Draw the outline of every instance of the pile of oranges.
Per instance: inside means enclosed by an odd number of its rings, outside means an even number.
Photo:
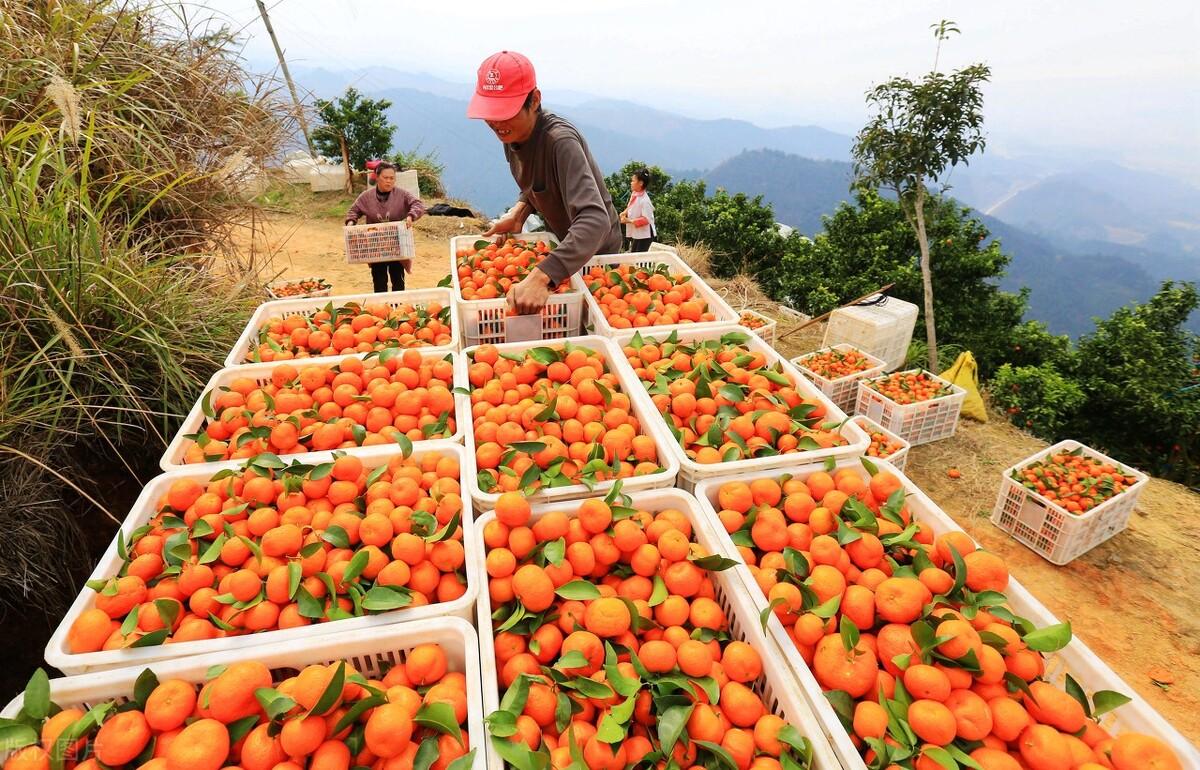
[[[500,354],[494,345],[481,345],[467,352],[471,409],[479,483],[485,493],[582,484],[660,472],[656,446],[632,412],[631,403],[602,354],[569,342],[561,342],[552,347],[536,347],[518,354]]]
[[[298,280],[285,282],[281,284],[272,284],[268,285],[271,294],[279,298],[305,296],[317,292],[327,292],[333,288],[324,278],[307,278]]]
[[[1056,454],[1013,472],[1013,478],[1027,489],[1055,502],[1071,513],[1084,513],[1121,493],[1139,481],[1136,477],[1126,474],[1123,468],[1083,454],[1078,450],[1074,452]]]
[[[659,263],[650,269],[630,264],[595,265],[584,275],[584,280],[609,325],[618,329],[710,322],[716,319],[703,297],[697,297],[695,285],[688,274],[673,274],[668,265]]]
[[[270,382],[261,385],[247,376],[233,380],[228,387],[206,392],[200,403],[207,419],[202,431],[192,435],[184,456],[185,464],[250,458],[267,451],[280,455],[353,447],[446,438],[455,433],[452,355],[427,357],[415,349],[390,348],[359,358],[350,355],[337,364],[279,364],[272,368]]]
[[[886,434],[866,424],[860,423],[869,437],[871,442],[867,451],[867,456],[882,459],[888,458],[904,448],[904,443],[891,438]]]
[[[738,321],[739,325],[752,330],[766,326],[769,322],[762,317],[754,313],[747,311],[743,311],[740,316]]]
[[[912,519],[900,480],[889,472],[865,473],[845,467],[833,474],[818,471],[803,477],[760,478],[723,484],[716,493],[719,516],[762,592],[871,767],[913,766],[919,770],[951,766],[942,759],[968,756],[985,770],[1138,769],[1178,770],[1182,767],[1167,746],[1154,738],[1136,734],[1110,735],[1093,718],[1129,699],[1112,692],[1071,695],[1045,681],[1045,653],[1063,648],[1071,639],[1069,624],[1037,629],[1007,608],[1008,569],[1000,556],[978,549],[964,532],[951,532],[935,537],[929,525]]]
[[[689,459],[706,464],[845,445],[846,441],[837,431],[837,425],[820,422],[827,413],[823,404],[815,399],[806,399],[797,392],[794,379],[777,364],[769,367],[765,356],[746,347],[747,334],[734,332],[712,340],[680,344],[675,333],[658,341],[636,335],[622,350]]]
[[[129,767],[144,770],[215,770],[232,766],[248,770],[343,770],[387,764],[394,767],[413,767],[417,755],[436,757],[435,763],[423,765],[438,770],[468,770],[473,758],[466,729],[467,699],[464,673],[450,671],[445,650],[436,644],[423,644],[412,649],[380,679],[367,679],[346,662],[311,665],[283,678],[261,661],[246,660],[210,669],[201,687],[182,679],[159,680],[150,669],[141,673],[131,702],[91,702],[89,712],[77,707],[58,708],[36,684],[40,671],[26,690],[22,739],[4,764],[4,770],[50,770],[51,766],[88,770]]]
[[[431,452],[414,459],[398,454],[376,470],[367,470],[360,459],[346,455],[316,467],[258,460],[239,472],[219,471],[206,485],[191,479],[174,480],[157,506],[160,512],[119,548],[124,561],[117,575],[87,584],[96,592],[94,606],[83,612],[69,628],[68,646],[72,654],[198,640],[295,627],[455,599],[466,593],[459,460]]]
[[[850,376],[875,367],[876,363],[858,350],[850,349],[844,351],[833,348],[823,351],[819,351],[794,360],[797,366],[826,380],[835,380]]]
[[[904,405],[928,401],[953,394],[953,386],[938,379],[924,370],[913,370],[902,372],[897,372],[864,381],[867,387],[882,394],[897,404]]]
[[[500,245],[484,240],[477,241],[473,247],[459,250],[456,256],[457,262],[456,266],[462,300],[483,300],[504,297],[511,286],[525,278],[550,252],[551,247],[542,240],[535,243],[510,238]],[[562,293],[570,290],[569,280],[555,287],[552,293]]]
[[[335,308],[331,304],[312,314],[295,313],[282,317],[271,317],[258,330],[258,345],[247,356],[247,361],[278,361],[317,356],[329,356],[376,350],[392,346],[404,348],[449,345],[452,337],[451,307],[430,301],[425,307],[403,302],[394,308],[384,303],[348,303]]]
[[[726,568],[733,563],[708,554],[694,541],[691,523],[682,511],[669,508],[654,511],[629,508],[619,496],[571,503],[568,510],[545,513],[533,521],[527,501],[519,494],[505,493],[497,504],[495,517],[482,528],[493,613],[495,661],[503,697],[499,710],[487,717],[494,748],[511,766],[623,770],[649,760],[675,767],[785,768],[810,768],[812,748],[796,729],[769,709],[761,698],[763,665],[759,650],[733,637],[709,570]]]

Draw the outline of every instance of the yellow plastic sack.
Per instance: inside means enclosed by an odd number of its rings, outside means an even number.
[[[988,416],[978,388],[978,376],[977,363],[971,352],[965,351],[959,356],[951,367],[940,374],[941,378],[959,386],[966,390],[966,394],[961,410],[961,415],[982,422],[988,422]]]

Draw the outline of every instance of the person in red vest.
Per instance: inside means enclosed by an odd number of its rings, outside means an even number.
[[[520,192],[517,203],[483,235],[487,236],[520,233],[526,220],[535,210],[559,240],[558,246],[524,279],[511,288],[508,295],[509,304],[522,314],[541,312],[552,288],[568,279],[596,254],[618,253],[622,240],[619,218],[601,172],[580,132],[568,121],[544,110],[532,62],[517,52],[502,51],[487,58],[478,69],[476,91],[468,106],[467,117],[484,120],[502,143],[506,159]]]

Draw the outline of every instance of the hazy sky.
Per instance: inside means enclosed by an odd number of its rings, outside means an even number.
[[[865,118],[863,93],[891,75],[919,75],[931,69],[935,43],[929,26],[944,17],[956,21],[962,32],[943,47],[941,66],[951,68],[982,60],[993,68],[984,111],[994,152],[1073,149],[1139,166],[1180,172],[1195,181],[1200,177],[1200,1],[1184,0],[1055,2],[1018,0],[996,3],[911,0],[904,2],[803,2],[664,0],[530,0],[510,5],[459,0],[429,3],[344,0],[269,0],[270,15],[290,61],[297,66],[353,69],[377,64],[469,83],[485,55],[509,47],[533,59],[543,91],[552,103],[554,89],[569,89],[641,102],[700,118],[737,117],[764,125],[815,124],[852,134]],[[252,0],[210,0],[202,4],[220,13],[247,36],[246,56],[255,65],[270,65],[275,57]]]

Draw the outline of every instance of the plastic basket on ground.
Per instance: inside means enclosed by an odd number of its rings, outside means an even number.
[[[1132,701],[1105,715],[1099,722],[1105,729],[1135,732],[1153,736],[1167,743],[1186,767],[1200,769],[1200,753],[1173,727],[1078,638],[1074,637],[1067,646],[1056,652],[1046,654],[1043,679],[1062,689],[1068,672],[1089,695],[1102,690],[1112,690],[1130,697]],[[807,701],[817,714],[845,770],[868,770],[866,765],[820,685],[779,618],[770,611],[766,628],[775,649],[782,653],[796,677]],[[733,570],[750,597],[752,615],[767,611],[770,605],[731,538],[719,525],[717,496],[721,486],[728,482],[750,483],[761,478],[778,478],[782,472],[754,473],[707,480],[695,491],[706,518],[717,531],[718,552],[740,563]],[[915,521],[923,522],[935,536],[964,531],[910,480],[885,460],[874,460],[878,470],[891,472],[897,476],[906,494],[905,504]],[[1026,618],[1039,628],[1057,625],[1060,621],[1016,579],[1011,576],[1005,592],[1008,606],[1018,617]],[[849,468],[866,481],[870,476],[858,459],[839,461],[830,474]],[[827,470],[821,465],[786,469],[790,478],[803,481],[813,473]]]
[[[822,347],[829,347],[841,343],[848,343],[884,361],[888,371],[901,367],[906,359],[918,312],[917,305],[892,297],[881,297],[877,295],[861,304],[833,311],[827,324]]]
[[[882,393],[868,386],[869,379],[859,379],[856,404],[854,412],[865,416],[907,441],[914,446],[951,437],[955,433],[959,416],[966,394],[966,390],[926,371],[925,375],[948,390],[946,395],[910,404],[900,404]],[[924,371],[918,369],[899,373],[903,375]]]
[[[211,668],[249,660],[262,662],[271,670],[274,683],[293,675],[310,665],[329,665],[344,660],[367,679],[382,679],[388,669],[402,660],[402,655],[422,644],[438,644],[446,654],[448,671],[459,672],[465,676],[467,703],[466,731],[471,748],[476,750],[471,770],[484,770],[486,763],[485,737],[477,635],[468,621],[456,617],[431,619],[367,630],[311,634],[285,642],[272,643],[243,650],[232,646],[218,652],[149,663],[159,682],[177,679],[195,685],[207,681]],[[147,666],[133,665],[126,668],[50,680],[49,699],[62,708],[78,708],[83,711],[107,701],[114,701],[119,705],[134,699],[139,677]],[[15,719],[24,704],[23,693],[10,701],[0,714],[3,719]],[[0,761],[6,760],[10,752],[0,749]]]
[[[725,612],[733,639],[744,641],[760,653],[764,672],[753,687],[769,712],[781,716],[811,742],[813,749],[812,770],[840,770],[835,752],[828,742],[821,724],[795,687],[793,675],[782,659],[770,653],[768,641],[746,591],[730,570],[709,573],[715,586],[715,600]],[[670,508],[682,512],[692,525],[694,541],[711,553],[719,553],[717,536],[692,495],[676,489],[637,491],[630,495],[630,507],[639,510],[658,511]],[[484,709],[485,717],[499,708],[501,695],[492,628],[492,605],[489,591],[481,589],[477,606]],[[494,511],[481,515],[474,532],[475,542],[473,551],[477,570],[485,569],[486,552],[483,537],[484,527],[496,517]],[[561,511],[574,518],[574,509],[582,500],[532,507],[532,519],[534,523],[548,512]],[[505,764],[494,750],[488,756],[489,770],[504,770]]]
[[[598,255],[590,260],[571,278],[572,286],[583,294],[587,310],[586,326],[588,332],[606,336],[630,327],[616,327],[602,313],[599,303],[589,288],[587,275],[592,268],[599,266],[606,270],[619,266],[628,265],[650,269],[664,265],[671,276],[682,275],[695,288],[694,296],[706,303],[709,312],[713,313],[714,320],[652,326],[656,330],[699,328],[715,325],[722,325],[737,321],[738,316],[724,300],[677,255],[667,252],[660,251],[632,254]]]
[[[454,304],[452,291],[447,288],[428,288],[396,292],[327,296],[319,298],[288,298],[263,303],[255,310],[245,328],[224,363],[226,367],[255,362],[258,347],[264,341],[263,328],[271,319],[297,314],[311,318],[316,313],[323,310],[330,312],[340,307],[373,304],[387,305],[393,310],[406,305],[411,305],[416,308],[427,308],[434,302],[442,308],[450,308],[449,319],[451,338],[447,343],[439,345],[421,345],[423,350],[457,350],[459,345],[459,330],[453,309]]]
[[[348,264],[364,264],[413,259],[415,255],[415,244],[412,230],[405,221],[344,226],[344,242]]]
[[[314,277],[308,277],[299,279],[288,279],[282,278],[271,282],[266,285],[266,292],[269,299],[286,299],[291,298],[296,299],[331,296],[332,287],[324,278]],[[295,286],[298,291],[292,292],[286,291],[289,286]]]
[[[96,590],[84,588],[70,607],[45,647],[45,661],[67,673],[76,674],[211,652],[228,652],[278,641],[299,644],[308,636],[342,630],[367,633],[398,622],[445,616],[454,616],[469,619],[481,577],[474,570],[474,562],[466,560],[466,592],[454,600],[291,628],[217,638],[85,653],[71,653],[67,636],[75,620],[85,611],[95,606]],[[171,472],[157,476],[144,487],[108,548],[89,577],[89,581],[104,581],[118,573],[125,561],[120,552],[131,547],[138,530],[158,514],[157,504],[175,481],[188,478],[206,485],[215,474],[212,468]],[[460,464],[459,485],[464,489],[467,463],[461,446],[447,442],[428,442],[416,445],[411,457],[419,461],[426,454],[453,458]],[[402,451],[396,446],[369,447],[358,456],[367,472],[385,465]],[[464,544],[468,551],[472,546],[466,544],[473,521],[471,504],[466,495],[461,495]],[[312,465],[332,461],[333,453],[309,453],[301,462]],[[236,462],[217,465],[217,472],[244,467]]]
[[[763,356],[767,367],[778,365],[781,375],[790,381],[801,398],[821,404],[826,412],[820,424],[838,424],[836,431],[846,442],[845,446],[821,447],[773,455],[702,464],[687,456],[679,440],[675,438],[667,424],[668,417],[660,412],[654,404],[645,382],[637,393],[647,411],[654,415],[657,428],[667,438],[672,452],[680,466],[678,487],[690,491],[699,482],[707,478],[737,472],[748,472],[822,461],[828,458],[860,456],[866,451],[869,441],[862,429],[848,420],[847,415],[841,410],[774,349],[758,337],[739,325],[730,324],[725,326],[660,332],[656,330],[634,330],[618,333],[613,341],[620,351],[640,336],[644,340],[662,340],[673,335],[680,344],[720,340],[728,334],[749,350]],[[641,382],[623,355],[619,355],[620,365],[625,375],[635,382]]]
[[[651,406],[636,396],[641,387],[626,367],[617,366],[618,351],[608,341],[598,336],[583,336],[566,340],[543,343],[508,343],[496,346],[500,355],[519,355],[536,348],[564,349],[565,344],[590,349],[603,357],[606,366],[617,377],[620,388],[630,399],[632,415],[637,419],[640,433],[653,439],[661,472],[620,478],[624,490],[654,489],[674,486],[679,468],[678,460],[668,447],[672,440],[654,427],[657,421]],[[467,415],[464,425],[466,450],[470,470],[466,475],[467,487],[478,508],[487,509],[493,507],[501,494],[499,490],[486,492],[482,489],[478,471],[475,432],[471,417],[472,409],[469,397],[464,397],[466,402],[464,409]],[[613,487],[614,480],[597,481],[591,489],[582,483],[563,486],[543,486],[527,495],[533,502],[545,502],[582,498],[605,493]],[[466,348],[458,362],[460,370],[455,380],[470,381],[467,374],[475,348]]]
[[[738,311],[739,324],[756,334],[769,346],[774,346],[777,321],[749,308]]]
[[[458,252],[489,240],[479,235],[466,235],[450,238],[450,258],[452,286],[458,315],[462,328],[463,346],[555,339],[577,336],[581,329],[584,297],[582,293],[574,289],[550,295],[540,316],[509,316],[507,298],[502,295],[492,299],[468,300],[463,298],[461,281],[458,272]],[[530,242],[543,241],[553,246],[558,242],[550,232],[512,234],[512,237]],[[532,320],[540,317],[540,322]]]
[[[239,379],[251,379],[260,387],[271,383],[273,370],[282,364],[289,364],[301,371],[307,366],[337,366],[348,356],[327,356],[292,361],[245,364],[219,369],[208,382],[199,398],[183,422],[161,458],[159,465],[165,471],[193,468],[215,467],[225,459],[218,458],[210,462],[187,462],[188,451],[220,410],[215,408],[213,398]],[[445,435],[431,435],[430,440],[462,442],[465,422],[469,420],[465,399],[459,394],[454,394],[454,408],[450,414],[455,420],[454,432],[444,431]],[[455,367],[452,387],[466,384],[466,380],[458,377],[457,361],[460,354],[452,351],[417,348],[424,361],[448,359]],[[348,354],[353,357],[368,358],[381,354],[395,355],[384,350],[366,354],[360,353]],[[342,449],[352,454],[360,452],[371,446],[360,444],[361,445]],[[277,451],[281,457],[288,459],[304,452],[293,454]],[[358,403],[362,397],[357,396],[354,403]],[[423,439],[416,439],[417,444],[423,443]],[[319,423],[328,421],[317,419]]]
[[[1126,528],[1138,497],[1149,479],[1146,475],[1076,441],[1067,440],[1054,445],[1027,458],[1004,471],[997,501],[991,517],[993,523],[1051,563],[1064,565],[1114,536]],[[1080,512],[1069,512],[1060,502],[1046,498],[1036,490],[1027,488],[1019,479],[1020,473],[1031,464],[1060,454],[1080,454],[1116,468],[1122,475],[1136,479],[1132,485],[1089,510]]]
[[[790,360],[796,367],[843,411],[851,414],[855,410],[859,380],[872,377],[885,371],[886,365],[883,360],[846,343],[840,343]],[[870,362],[868,368],[839,377],[830,379],[815,372],[805,366],[804,360],[826,351],[837,351],[843,355],[852,352],[862,355]]]
[[[899,448],[895,449],[889,454],[882,456],[871,454],[872,447],[868,448],[866,455],[870,460],[881,459],[886,460],[899,470],[904,470],[911,445],[907,441],[863,415],[855,415],[851,419],[867,433],[869,438],[876,433],[882,436],[889,446],[897,444]]]

